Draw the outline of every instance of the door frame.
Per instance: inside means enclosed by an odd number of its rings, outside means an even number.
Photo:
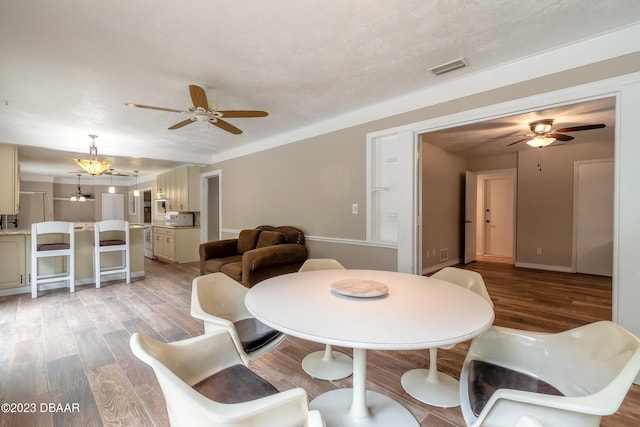
[[[512,186],[512,205],[513,219],[511,237],[512,235],[512,250],[511,257],[514,263],[516,259],[515,249],[516,251],[517,231],[517,217],[516,213],[517,205],[517,168],[511,168],[507,169],[490,171],[477,171],[478,181],[482,183],[482,196],[480,204],[478,202],[476,219],[478,224],[482,224],[480,231],[482,238],[483,253],[486,253],[486,240],[484,219],[485,199],[484,195],[486,181],[504,177],[510,178]]]

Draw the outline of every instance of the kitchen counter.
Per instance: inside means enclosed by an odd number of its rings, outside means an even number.
[[[171,229],[198,229],[201,227],[197,226],[174,226],[162,224],[154,224],[151,226],[155,227]]]
[[[31,245],[31,228],[0,229],[0,246],[4,259],[0,265],[0,296],[30,292],[30,283],[28,279],[30,275]],[[75,229],[75,267],[76,287],[86,284],[94,285],[94,222],[77,222]],[[130,224],[130,262],[132,278],[144,276],[144,232],[145,226],[141,224]],[[64,264],[59,257],[40,259],[39,264],[40,274],[53,274],[58,273]],[[116,252],[102,254],[102,267],[116,266],[121,264],[121,253]],[[67,286],[65,282],[56,282],[39,286],[41,290]],[[113,277],[107,276],[105,280],[121,280],[124,274],[114,274]],[[41,241],[48,237],[40,236]],[[114,231],[106,233],[119,233]]]

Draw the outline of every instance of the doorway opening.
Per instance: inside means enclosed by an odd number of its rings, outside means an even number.
[[[476,259],[495,262],[512,263],[514,258],[515,238],[516,183],[517,175],[515,168],[505,171],[478,173],[477,178],[477,194],[476,225]]]
[[[202,207],[201,220],[201,242],[215,241],[221,239],[221,179],[221,171],[217,170],[201,175],[201,189],[202,193],[201,200]]]
[[[422,231],[418,247],[422,270],[428,272],[456,262],[471,262],[480,258],[492,261],[506,261],[521,267],[555,271],[576,272],[572,249],[572,230],[576,227],[573,216],[573,162],[614,156],[615,114],[616,98],[603,97],[576,104],[560,105],[551,108],[438,129],[417,134],[421,149],[418,181],[421,185],[419,204],[422,210],[419,215]],[[526,144],[528,134],[522,135],[522,123],[529,123],[544,117],[555,117],[558,126],[579,127],[586,123],[601,123],[607,125],[576,134],[569,142],[556,140],[550,148],[545,148],[544,169],[540,169],[539,149],[534,149]],[[470,213],[465,212],[465,192],[457,197],[457,187],[447,191],[447,195],[454,194],[457,198],[455,204],[442,197],[435,201],[430,199],[435,194],[442,194],[443,185],[456,178],[460,186],[475,189],[478,194],[477,207]],[[486,176],[473,185],[465,185],[463,177],[466,169]],[[508,204],[514,208],[496,210],[492,205],[508,199],[494,195],[508,193],[513,195]],[[449,247],[448,260],[434,259],[434,247]],[[498,227],[498,220],[508,223],[511,235]],[[511,170],[513,180],[493,174]],[[459,218],[458,226],[454,230],[449,222]],[[466,239],[470,234],[476,239],[470,246]],[[473,223],[474,231],[469,233],[469,223]],[[610,210],[614,203],[605,203]],[[613,233],[607,233],[610,243]]]

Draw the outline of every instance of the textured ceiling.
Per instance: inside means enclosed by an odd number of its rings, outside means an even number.
[[[91,134],[97,134],[99,153],[117,160],[113,167],[129,173],[136,168],[147,174],[182,163],[209,164],[216,154],[299,129],[375,103],[588,38],[640,20],[640,2],[633,0],[562,0],[516,1],[494,0],[404,1],[283,0],[263,2],[244,0],[194,0],[184,3],[171,0],[51,1],[3,1],[0,5],[0,141],[67,152],[62,156],[43,150],[20,148],[22,172],[35,173],[48,161],[48,175],[59,177],[75,169],[70,153],[87,153]],[[256,109],[270,112],[267,118],[228,119],[245,133],[236,136],[199,121],[177,130],[166,129],[187,117],[178,113],[125,107],[128,102],[184,110],[190,106],[188,84],[206,87],[208,99],[223,109]],[[463,56],[470,66],[438,78],[427,69]],[[53,166],[67,158],[67,164]]]

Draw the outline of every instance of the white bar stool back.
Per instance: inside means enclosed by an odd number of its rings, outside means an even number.
[[[105,221],[96,222],[94,228],[95,237],[94,246],[94,265],[96,288],[100,288],[102,276],[120,273],[125,273],[126,283],[130,283],[131,279],[130,268],[130,251],[129,222],[121,220],[103,220]],[[122,254],[122,261],[120,265],[115,267],[102,268],[101,254],[111,252],[118,252],[119,250]],[[101,236],[101,233],[108,232],[120,232],[121,233],[111,233],[111,236]],[[119,235],[114,237],[115,234]]]
[[[31,286],[32,298],[37,298],[38,285],[48,283],[63,281],[69,281],[70,292],[74,292],[75,288],[75,261],[74,248],[75,236],[73,223],[60,221],[48,221],[32,224],[31,235]],[[38,260],[47,257],[58,257],[60,256],[66,257],[66,269],[63,273],[54,272],[47,274],[38,275]],[[45,239],[38,239],[43,235],[50,235],[50,237]]]

